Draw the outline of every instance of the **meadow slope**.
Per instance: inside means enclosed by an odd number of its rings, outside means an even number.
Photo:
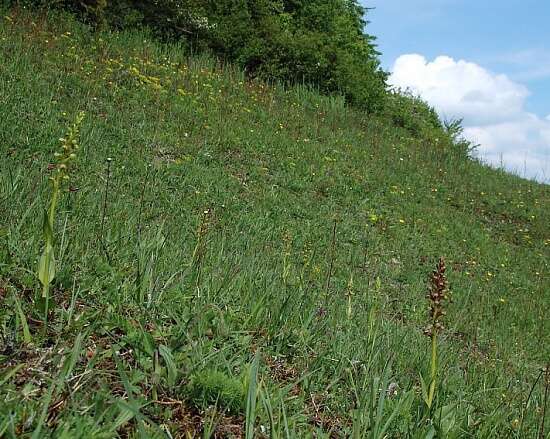
[[[321,96],[306,87],[288,88],[247,80],[241,72],[204,56],[185,57],[178,46],[158,43],[144,33],[95,33],[65,16],[37,16],[22,10],[3,10],[0,27],[0,437],[88,437],[426,437],[430,430],[440,437],[549,437],[550,425],[543,401],[550,377],[540,372],[550,359],[549,187],[519,178],[463,158],[448,142],[416,138],[386,120],[348,108],[341,98]],[[42,213],[50,199],[49,166],[67,127],[81,109],[85,114],[75,169],[61,199],[54,231],[58,270],[52,292],[53,304],[46,328],[33,302],[39,286],[35,273],[42,246]],[[452,295],[439,344],[440,362],[435,410],[427,414],[421,395],[420,375],[428,376],[430,341],[423,333],[427,323],[426,279],[440,257],[445,258]]]

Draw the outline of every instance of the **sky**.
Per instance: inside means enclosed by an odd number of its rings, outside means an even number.
[[[412,91],[427,100],[444,119],[463,118],[464,137],[479,145],[476,154],[489,164],[507,169],[521,176],[550,184],[550,24],[550,0],[359,0],[362,5],[372,9],[368,11],[366,32],[376,37],[383,68],[391,73],[389,81],[391,85]]]

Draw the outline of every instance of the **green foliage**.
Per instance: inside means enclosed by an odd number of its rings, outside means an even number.
[[[178,44],[162,44],[147,32],[94,30],[59,12],[42,16],[18,8],[0,13],[0,218],[0,437],[11,437],[164,437],[252,436],[293,437],[538,437],[544,414],[545,389],[539,368],[548,362],[549,187],[486,167],[453,151],[448,139],[458,134],[457,127],[427,128],[418,137],[383,114],[370,114],[346,104],[342,96],[326,96],[307,86],[285,87],[248,79],[241,69],[205,55],[187,56]],[[59,269],[50,292],[55,302],[45,331],[35,314],[36,266],[43,244],[39,230],[52,193],[46,172],[68,116],[86,110],[86,145],[78,159],[80,166],[56,208],[55,251]],[[419,373],[426,370],[425,279],[439,255],[445,256],[454,301],[439,339],[437,395],[429,411],[422,399]],[[220,404],[220,393],[239,407],[235,416]]]
[[[257,350],[253,361],[250,367],[247,384],[246,410],[245,425],[245,439],[253,439],[255,436],[254,431],[257,414],[256,410],[257,404],[257,400],[260,388],[258,378],[260,358],[261,354],[259,350]]]
[[[250,75],[287,82],[313,84],[326,93],[342,93],[351,102],[370,111],[380,109],[384,98],[386,74],[380,70],[376,51],[373,42],[374,38],[364,33],[363,9],[354,1],[333,0],[329,1],[289,2],[263,0],[254,2],[217,1],[212,18],[213,28],[209,35],[209,46],[229,59],[238,61]]]
[[[77,156],[80,126],[84,117],[84,113],[80,112],[76,117],[74,122],[67,130],[66,136],[60,139],[61,145],[60,150],[54,154],[55,159],[55,163],[52,167],[53,172],[49,179],[51,183],[51,197],[47,209],[44,210],[43,216],[42,235],[44,243],[44,247],[38,265],[37,276],[42,286],[42,290],[39,302],[43,302],[45,320],[47,321],[49,294],[50,286],[54,279],[56,274],[56,263],[54,245],[55,217],[59,199],[66,184],[70,177],[70,170]]]
[[[455,150],[458,155],[465,157],[469,157],[472,152],[476,149],[478,145],[476,145],[467,140],[463,136],[463,132],[462,119],[456,119],[452,120],[443,122],[443,131],[449,143],[453,145],[453,149]]]
[[[202,370],[191,377],[187,387],[190,400],[199,408],[205,409],[211,406],[216,406],[235,414],[243,414],[246,407],[246,390],[244,385],[242,379],[236,378],[216,370]]]
[[[374,42],[375,38],[365,32],[364,8],[355,0],[318,0],[303,2],[287,0],[157,0],[153,1],[137,0],[59,0],[49,6],[65,7],[79,13],[90,22],[98,24],[106,22],[117,28],[140,27],[146,26],[164,38],[177,39],[185,43],[189,50],[195,51],[207,49],[223,59],[237,63],[251,76],[286,83],[307,83],[319,88],[324,93],[338,93],[344,95],[351,103],[370,112],[380,111],[384,105],[387,74],[381,70]],[[43,5],[42,0],[35,0],[39,5]]]
[[[420,138],[429,131],[441,129],[442,125],[435,110],[420,98],[406,91],[397,90],[389,91],[384,110],[386,115],[390,118],[395,125],[405,129],[415,136]]]

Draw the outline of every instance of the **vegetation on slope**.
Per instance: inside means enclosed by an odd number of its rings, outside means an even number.
[[[284,82],[310,84],[327,93],[343,93],[350,102],[370,111],[380,111],[385,105],[386,72],[381,71],[372,36],[365,33],[364,8],[355,0],[157,0],[55,0],[19,0],[12,3],[65,8],[77,13],[79,17],[100,27],[106,25],[120,29],[142,29],[146,26],[159,37],[180,42],[180,49],[195,53],[206,50],[223,60],[235,63],[245,70],[248,76]]]
[[[94,32],[65,16],[39,16],[17,9],[5,11],[0,26],[0,215],[4,220],[0,230],[0,435],[8,437],[380,437],[544,437],[549,376],[541,372],[549,357],[548,294],[549,188],[483,166],[466,158],[446,132],[436,129],[417,135],[396,125],[394,116],[372,115],[345,105],[343,98],[322,96],[306,87],[268,86],[207,57],[186,57],[178,44],[161,44],[142,32]],[[85,112],[76,160],[59,203],[53,232],[57,263],[47,324],[37,303],[42,290],[35,273],[43,247],[43,211],[50,203],[50,183],[60,138],[79,110]],[[445,257],[452,298],[438,343],[439,369],[435,401],[429,410],[423,401],[420,376],[430,377],[430,341],[423,333],[429,322],[426,299],[427,279],[440,257]]]

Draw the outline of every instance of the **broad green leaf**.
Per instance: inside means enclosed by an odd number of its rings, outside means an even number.
[[[51,245],[46,245],[39,262],[38,271],[38,277],[42,285],[49,285],[53,280],[55,276],[55,261],[54,250]]]
[[[424,401],[428,407],[429,408],[431,408],[431,405],[429,399],[428,392],[428,388],[423,378],[422,374],[420,374],[420,380],[421,384],[422,396]]]

